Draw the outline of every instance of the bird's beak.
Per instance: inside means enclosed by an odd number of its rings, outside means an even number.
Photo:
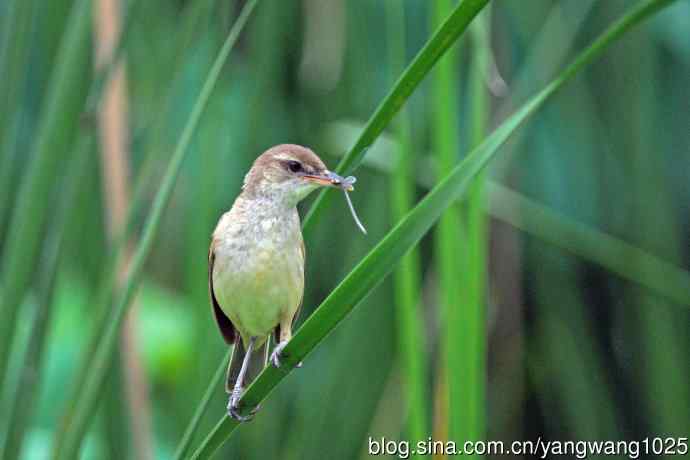
[[[347,183],[346,188],[348,191],[353,189],[352,185],[348,182],[341,176],[333,172],[326,170],[323,174],[313,175],[307,174],[303,176],[303,180],[304,179],[320,186],[329,186],[333,187],[342,188],[345,181],[346,185]]]

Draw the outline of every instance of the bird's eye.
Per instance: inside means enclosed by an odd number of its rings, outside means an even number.
[[[297,173],[302,171],[303,169],[301,163],[297,161],[292,160],[287,162],[287,168],[293,173]]]

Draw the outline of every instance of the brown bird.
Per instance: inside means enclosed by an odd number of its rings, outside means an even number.
[[[229,394],[228,413],[238,421],[250,420],[257,408],[247,416],[239,414],[239,402],[245,387],[256,377],[267,364],[269,339],[272,333],[277,344],[269,358],[275,366],[280,366],[281,353],[292,336],[292,328],[303,299],[305,252],[297,204],[317,187],[330,186],[351,190],[354,178],[345,179],[328,170],[320,158],[309,149],[298,145],[282,144],[271,148],[258,157],[245,178],[242,190],[230,210],[221,217],[213,233],[209,254],[208,278],[211,303],[216,322],[226,342],[234,347],[227,374],[226,390]]]

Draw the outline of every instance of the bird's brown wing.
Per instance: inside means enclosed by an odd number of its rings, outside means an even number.
[[[293,318],[292,323],[293,329],[299,315],[300,315],[303,303],[304,291],[304,287],[303,287],[301,296],[298,307]],[[303,263],[303,272],[306,272],[306,258],[304,241],[301,239],[301,247],[300,245],[302,259]]]
[[[215,241],[212,241],[209,251],[208,262],[208,282],[210,299],[215,319],[219,329],[225,340],[228,344],[234,344],[236,333],[233,325],[229,318],[223,312],[219,305],[214,292],[213,283],[213,272],[215,259],[215,255],[214,251]]]

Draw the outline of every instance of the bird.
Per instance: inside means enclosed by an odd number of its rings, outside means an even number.
[[[210,301],[215,321],[226,343],[234,347],[228,367],[225,388],[229,396],[227,411],[231,417],[241,422],[250,420],[259,408],[253,408],[246,416],[240,413],[240,400],[245,389],[270,362],[280,368],[282,352],[292,336],[292,329],[302,304],[304,289],[305,250],[297,204],[319,187],[333,187],[351,190],[352,177],[344,178],[328,170],[323,161],[309,148],[293,144],[282,144],[270,148],[257,157],[244,179],[242,189],[230,209],[221,216],[212,234],[208,258],[208,280]],[[276,344],[269,358],[269,345],[271,334]]]

